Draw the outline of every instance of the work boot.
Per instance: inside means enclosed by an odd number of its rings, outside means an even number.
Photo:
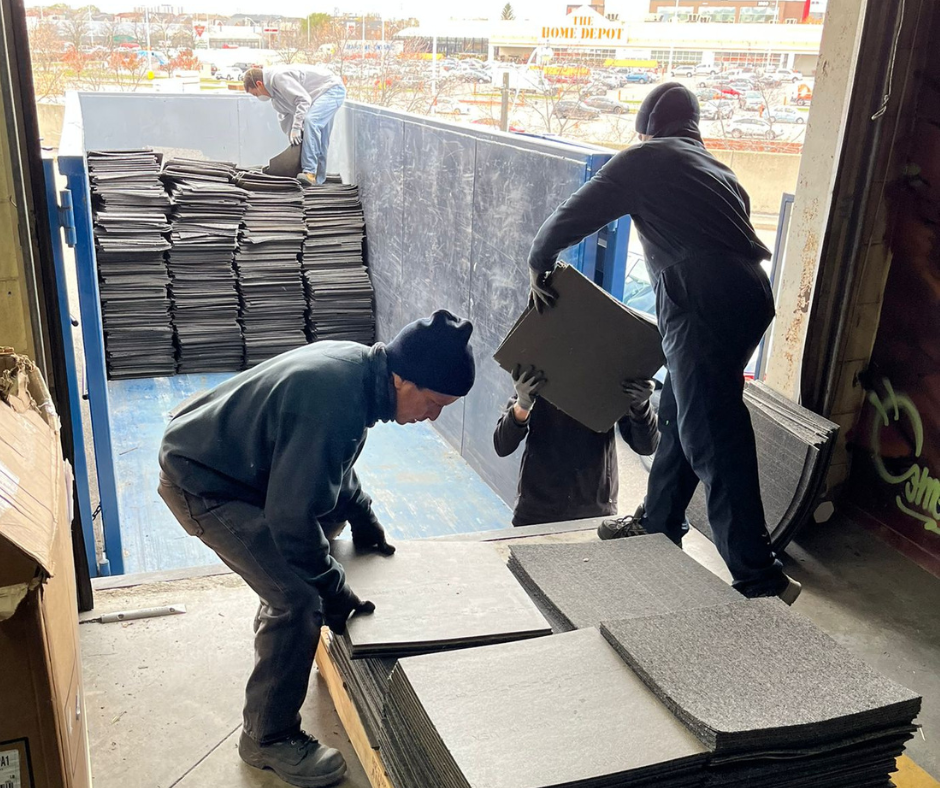
[[[291,785],[301,788],[319,788],[336,784],[345,776],[347,768],[344,758],[338,750],[324,746],[302,731],[286,739],[267,745],[258,744],[242,730],[238,746],[239,756],[250,766],[273,771],[279,778]]]
[[[597,530],[598,537],[602,540],[622,538],[648,534],[642,524],[645,513],[644,505],[640,504],[633,515],[628,515],[618,518],[614,518],[602,521]]]
[[[297,175],[297,179],[303,187],[313,186],[317,186],[316,173],[303,172]]]
[[[801,583],[785,575],[786,583],[782,590],[776,594],[787,606],[792,606],[801,593],[802,588]]]

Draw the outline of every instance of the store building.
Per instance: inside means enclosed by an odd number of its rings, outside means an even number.
[[[659,22],[627,22],[610,19],[583,5],[562,17],[548,16],[544,20],[480,21],[452,21],[437,25],[423,25],[402,30],[397,37],[408,41],[411,49],[430,52],[436,40],[437,51],[446,55],[485,54],[496,60],[528,61],[538,47],[550,47],[556,60],[601,64],[609,60],[654,60],[662,67],[683,64],[716,63],[731,65],[748,64],[757,66],[794,68],[808,75],[815,72],[822,32],[821,25],[760,25],[740,23],[717,25],[701,22],[666,24]]]

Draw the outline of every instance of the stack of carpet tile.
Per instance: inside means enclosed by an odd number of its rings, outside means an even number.
[[[396,788],[558,788],[570,786],[598,788],[627,786],[669,788],[704,785],[707,749],[658,699],[593,628],[527,641],[401,659],[391,675],[383,732],[382,759]]]
[[[838,432],[837,425],[784,397],[760,382],[749,382],[745,389],[744,398],[750,414],[755,435],[766,523],[774,546],[780,551],[787,545],[802,524],[809,520],[820,499]],[[711,538],[711,530],[708,522],[704,489],[700,484],[686,514],[690,523]]]
[[[244,344],[238,319],[239,303],[233,260],[238,243],[239,230],[246,208],[248,192],[234,184],[235,168],[231,163],[174,158],[166,162],[162,175],[172,200],[171,235],[172,248],[166,256],[172,284],[170,288],[178,349],[178,371],[182,373],[238,370],[244,366]]]
[[[87,155],[94,226],[94,236],[108,374],[111,378],[146,377],[175,374],[176,364],[168,289],[169,281],[164,254],[171,246],[165,235],[171,230],[167,218],[170,202],[159,176],[162,155],[147,149],[116,151],[90,151]]]
[[[666,536],[657,534],[602,542],[596,541],[567,544],[513,545],[510,549],[509,567],[552,625],[554,632],[597,626],[606,620],[724,604],[740,599],[740,594],[676,546]]]
[[[510,567],[558,631],[597,627],[635,673],[698,738],[708,751],[705,785],[780,788],[888,788],[895,762],[912,733],[921,698],[877,673],[777,599],[746,600],[660,534],[613,541],[572,544],[520,545],[511,547]]]
[[[396,542],[397,552],[392,556],[358,555],[348,541],[336,541],[333,554],[344,565],[349,584],[361,598],[373,601],[381,615],[352,618],[346,636],[330,640],[330,654],[342,675],[372,743],[377,747],[381,736],[381,722],[390,673],[398,657],[456,649],[548,635],[552,629],[510,573],[501,557],[491,545],[476,543]]]
[[[240,307],[240,320],[244,337],[246,366],[251,367],[280,353],[306,344],[305,321],[306,303],[299,258],[305,235],[303,211],[303,191],[296,179],[273,176],[251,171],[238,173],[235,184],[247,192],[248,198],[235,259]]]
[[[325,184],[304,188],[304,218],[306,229],[302,260],[307,308],[307,332],[311,341],[326,339],[355,341],[370,345],[375,339],[374,292],[363,258],[364,218],[357,187],[343,184],[333,175]]]
[[[920,709],[921,697],[882,676],[777,599],[741,600],[729,604],[603,623],[602,633],[625,661],[706,746],[710,754],[707,784],[717,786],[759,786],[771,788],[887,788],[897,759],[914,730],[913,721]]]

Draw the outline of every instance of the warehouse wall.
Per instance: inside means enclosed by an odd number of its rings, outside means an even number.
[[[444,411],[436,426],[444,437],[507,502],[514,499],[519,456],[500,460],[493,451],[492,434],[502,406],[512,392],[510,377],[496,365],[491,356],[524,307],[528,291],[527,252],[537,229],[552,210],[585,180],[587,154],[556,143],[491,132],[360,105],[349,105],[335,132],[336,159],[360,186],[366,219],[368,259],[375,287],[379,338],[386,341],[408,322],[442,307],[473,320],[477,383],[466,400]]]

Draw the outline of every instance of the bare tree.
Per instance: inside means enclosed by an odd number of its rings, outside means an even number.
[[[41,21],[30,31],[29,40],[35,91],[37,102],[64,94],[68,81],[67,70],[62,61],[64,43],[61,38],[56,23],[51,21]]]
[[[301,25],[291,25],[287,27],[281,26],[276,37],[276,48],[281,62],[288,64],[307,61],[309,57],[306,34]]]
[[[79,11],[72,11],[61,24],[61,36],[63,41],[75,49],[80,51],[86,47],[90,40],[90,25],[87,16]]]

